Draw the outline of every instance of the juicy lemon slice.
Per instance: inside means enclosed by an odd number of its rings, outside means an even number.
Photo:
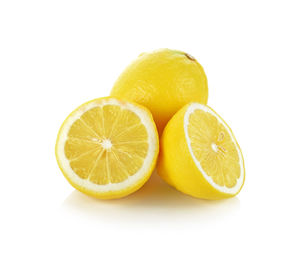
[[[158,167],[159,174],[170,184],[183,192],[196,197],[210,199],[217,199],[234,196],[241,190],[244,182],[244,162],[240,148],[230,128],[220,116],[209,107],[198,103],[191,103],[186,106],[176,113],[165,128],[161,141],[161,152]]]
[[[145,108],[134,103],[125,102],[114,98],[100,98],[86,103],[81,106],[71,113],[64,122],[59,132],[56,145],[56,157],[60,168],[67,179],[75,188],[84,193],[100,198],[119,198],[127,195],[139,189],[147,180],[150,176],[155,166],[156,160],[158,153],[158,137],[155,125],[150,112]]]

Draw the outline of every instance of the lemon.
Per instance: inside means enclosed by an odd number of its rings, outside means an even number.
[[[72,112],[63,123],[58,134],[56,146],[56,156],[59,167],[68,181],[77,189],[82,192],[92,196],[104,199],[119,198],[123,197],[139,189],[149,178],[155,166],[158,153],[158,136],[154,122],[151,113],[145,108],[136,104],[109,97],[92,100],[84,104]]]
[[[162,49],[147,53],[143,53],[124,70],[117,80],[111,92],[111,96],[115,96],[136,102],[147,107],[151,111],[159,133],[161,134],[165,125],[172,116],[183,106],[190,102],[196,101],[205,104],[207,103],[208,93],[207,79],[204,71],[201,65],[190,55],[184,52],[166,49]]]
[[[161,140],[160,154],[158,164],[158,173],[165,181],[180,191],[189,195],[200,198],[209,199],[220,199],[234,196],[240,191],[244,183],[245,174],[244,167],[244,162],[241,150],[230,128],[220,116],[209,107],[199,103],[190,103],[177,112],[169,122],[164,130]]]

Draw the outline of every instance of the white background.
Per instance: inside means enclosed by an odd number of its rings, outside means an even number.
[[[0,255],[275,255],[299,255],[300,177],[299,157],[300,149],[299,97],[300,77],[300,13],[299,1],[101,1],[25,1],[1,0],[0,5],[0,90],[1,123],[0,128],[1,166]],[[186,196],[166,185],[155,174],[139,192],[121,200],[105,201],[92,199],[74,190],[63,177],[56,163],[54,149],[57,132],[65,117],[77,106],[91,99],[108,95],[115,80],[125,67],[142,52],[166,47],[185,51],[196,57],[205,69],[209,84],[209,104],[226,120],[233,130],[244,154],[246,170],[246,180],[244,188],[236,198],[222,201],[203,201]]]

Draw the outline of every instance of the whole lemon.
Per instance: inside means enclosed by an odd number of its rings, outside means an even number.
[[[202,66],[197,62],[195,58],[185,52],[167,49],[160,49],[155,51],[147,53],[143,53],[124,70],[117,80],[111,92],[111,96],[118,97],[138,103],[145,106],[152,112],[159,134],[161,134],[165,126],[171,117],[183,106],[190,102],[196,101],[206,105],[208,97],[208,88],[206,76]]]

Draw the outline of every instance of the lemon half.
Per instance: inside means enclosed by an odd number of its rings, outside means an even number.
[[[198,103],[191,103],[184,107],[174,115],[167,125],[162,135],[160,153],[158,165],[158,173],[165,181],[179,190],[195,197],[209,199],[218,199],[235,196],[240,191],[244,183],[245,173],[244,166],[244,162],[241,150],[230,128],[220,116],[213,110],[209,107]]]
[[[56,157],[59,166],[67,180],[78,190],[89,195],[104,199],[117,198],[123,197],[139,189],[149,178],[155,166],[158,153],[158,136],[154,122],[151,113],[145,108],[136,104],[109,97],[110,98],[101,98],[87,102],[72,112],[63,123],[58,134],[56,146]]]

